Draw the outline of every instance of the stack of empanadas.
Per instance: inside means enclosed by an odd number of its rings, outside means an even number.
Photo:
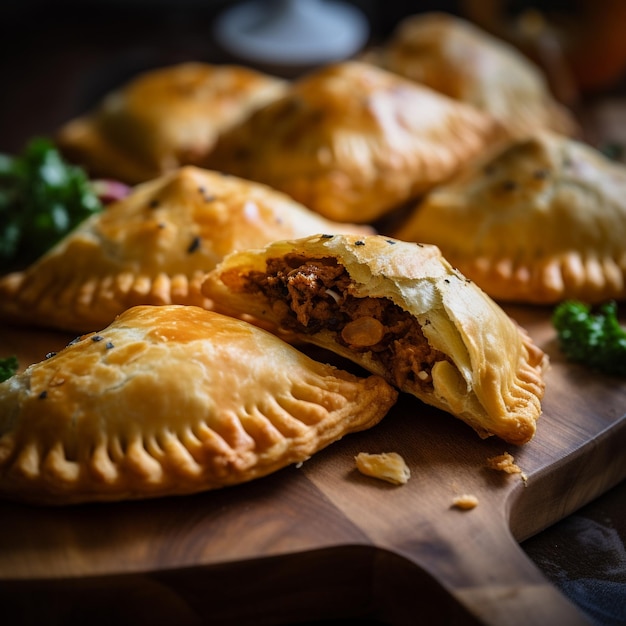
[[[343,435],[375,425],[391,409],[400,390],[461,419],[483,437],[494,435],[515,446],[533,438],[544,392],[547,356],[496,302],[495,298],[545,303],[572,296],[594,300],[625,295],[626,257],[623,251],[626,174],[589,148],[549,131],[503,147],[512,137],[542,126],[572,131],[571,118],[547,96],[543,82],[511,53],[450,18],[433,16],[405,24],[385,51],[385,70],[367,62],[349,61],[321,67],[291,84],[240,68],[185,64],[146,74],[107,97],[99,109],[65,126],[58,137],[60,147],[91,172],[137,184],[129,196],[90,218],[29,268],[0,278],[0,319],[85,333],[57,354],[0,384],[0,494],[25,501],[54,504],[185,494],[241,483],[304,460]],[[365,368],[360,376],[314,361],[294,346],[316,345]],[[421,200],[394,238],[375,234],[381,223]],[[502,68],[516,85],[489,82]]]
[[[261,246],[274,240],[313,234],[321,231],[372,233],[370,226],[334,223],[311,211],[286,196],[263,185],[191,166],[187,166],[134,188],[130,195],[90,218],[34,264],[24,270],[0,277],[0,319],[78,332],[87,332],[107,324],[126,309],[139,304],[192,304],[211,309],[211,304],[199,291],[204,275],[231,251]]]
[[[217,65],[195,62],[189,62],[143,72],[105,97],[94,110],[68,122],[57,133],[56,142],[66,157],[84,167],[92,176],[110,178],[133,184],[149,180],[184,165],[201,163],[213,146],[219,133],[242,120],[252,111],[282,94],[287,84],[284,80],[239,65]]]
[[[346,434],[371,427],[381,419],[396,400],[397,392],[379,376],[358,377],[311,359],[278,338],[248,323],[190,306],[144,306],[128,310],[106,329],[80,337],[59,353],[0,384],[0,495],[32,503],[58,504],[187,494],[245,482],[306,459]]]

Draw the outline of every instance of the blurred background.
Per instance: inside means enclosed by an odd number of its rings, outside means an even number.
[[[93,106],[104,94],[143,70],[188,60],[224,62],[233,60],[233,56],[217,43],[213,34],[214,21],[226,11],[242,3],[236,0],[3,0],[0,6],[0,83],[2,90],[0,101],[0,151],[11,152],[19,150],[30,135],[52,132],[63,122]],[[511,42],[544,67],[557,96],[571,105],[623,92],[623,68],[626,61],[626,4],[623,0],[420,0],[400,3],[376,0],[354,0],[346,3],[364,14],[370,29],[364,46],[374,46],[389,37],[398,23],[407,15],[430,11],[445,11],[465,17]],[[295,73],[294,67],[267,68],[278,74]]]

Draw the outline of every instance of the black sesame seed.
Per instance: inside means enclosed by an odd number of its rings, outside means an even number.
[[[323,234],[322,233],[321,238],[326,239],[334,238],[332,234]]]
[[[391,245],[395,245],[397,242],[393,240],[387,239],[386,242]]]
[[[50,352],[46,354],[45,357],[46,360],[51,358],[55,356],[58,353],[54,352]]]
[[[103,340],[103,337],[99,335],[95,335],[91,337],[91,338],[93,342],[99,342]]]
[[[355,242],[355,245],[358,246],[364,246],[366,242],[359,240]]]
[[[199,236],[195,236],[187,249],[187,252],[191,254],[199,249],[201,244],[201,239]]]
[[[152,199],[149,204],[149,207],[153,209],[158,207],[160,204],[159,200],[157,199]]]
[[[45,390],[41,392],[38,397],[40,398],[38,399],[46,399],[48,395],[48,392]]]
[[[68,343],[68,347],[74,345],[82,340],[82,336],[78,336],[76,337]]]
[[[115,346],[114,345],[110,340],[109,342],[107,342],[105,346],[107,350],[110,349],[111,349]]]

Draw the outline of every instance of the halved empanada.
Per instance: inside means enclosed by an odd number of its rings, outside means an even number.
[[[565,137],[545,132],[514,144],[489,161],[469,168],[455,180],[432,191],[415,209],[413,213],[394,234],[400,239],[437,244],[448,260],[495,299],[528,303],[551,304],[570,298],[594,303],[626,297],[626,167],[608,159],[592,147]]]
[[[239,65],[214,65],[196,62],[187,62],[144,72],[105,97],[97,108],[65,124],[54,138],[65,157],[85,167],[92,176],[115,178],[133,184],[150,180],[182,165],[199,164],[213,147],[219,133],[242,120],[252,111],[282,94],[288,83],[283,80]]]
[[[235,250],[262,246],[273,240],[308,235],[322,231],[339,232],[373,232],[369,227],[332,223],[280,193],[260,184],[188,166],[153,181],[137,186],[129,196],[92,217],[26,270],[0,278],[0,318],[20,323],[59,328],[75,332],[86,332],[110,323],[123,310],[138,304],[196,304],[210,309],[211,305],[200,293],[200,285],[206,271],[210,270],[228,253]]]
[[[310,208],[334,220],[360,223],[373,221],[410,199],[448,178],[500,137],[500,128],[492,118],[475,109],[370,64],[349,61],[323,67],[296,81],[283,97],[259,109],[240,124],[222,134],[207,161],[208,167],[266,183],[287,193]]]
[[[186,494],[242,483],[303,460],[349,433],[369,428],[383,418],[396,399],[398,393],[379,376],[363,378],[313,360],[280,339],[248,323],[190,306],[141,307],[130,309],[104,330],[78,338],[63,350],[0,384],[0,495],[33,503],[60,504],[100,500],[115,500]]]
[[[472,426],[481,436],[496,435],[515,445],[529,441],[535,432],[544,390],[543,372],[548,359],[517,324],[478,287],[449,265],[436,247],[404,242],[380,236],[320,235],[303,239],[274,243],[261,250],[233,253],[208,275],[201,289],[226,313],[246,312],[293,334],[301,340],[326,348],[363,366],[371,372],[384,376],[390,383],[432,405],[452,413]]]
[[[556,101],[541,70],[511,45],[496,38],[467,21],[449,14],[435,12],[409,16],[401,22],[375,59],[381,66],[462,102],[473,105],[496,118],[512,137],[520,137],[543,127],[566,134],[576,134],[579,128],[574,116],[568,109]]]

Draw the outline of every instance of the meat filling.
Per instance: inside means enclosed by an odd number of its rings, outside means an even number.
[[[431,368],[435,362],[448,359],[443,353],[430,347],[417,320],[390,300],[384,298],[356,297],[351,294],[352,281],[344,267],[331,258],[312,259],[293,254],[267,261],[267,272],[252,272],[246,276],[246,289],[264,294],[284,328],[305,334],[315,334],[324,328],[335,333],[335,341],[355,352],[371,352],[372,358],[377,359],[390,374],[390,382],[400,387],[408,380],[418,384],[425,389],[432,388]]]

